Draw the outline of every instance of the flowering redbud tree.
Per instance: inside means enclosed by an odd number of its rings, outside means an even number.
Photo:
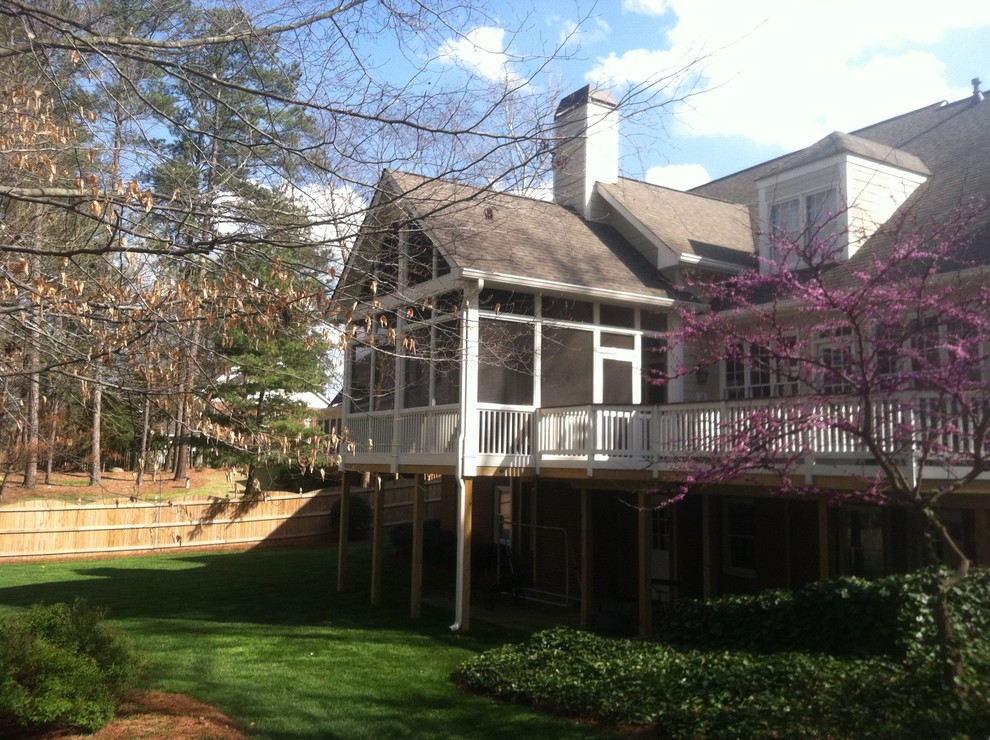
[[[939,224],[920,226],[900,217],[847,258],[847,234],[772,234],[767,239],[773,258],[760,258],[758,266],[726,280],[693,280],[685,287],[698,298],[696,308],[681,311],[681,322],[667,336],[668,350],[680,347],[684,362],[656,380],[661,384],[675,377],[711,371],[722,373],[726,403],[720,419],[688,447],[694,451],[680,460],[682,479],[692,482],[676,493],[686,495],[698,485],[734,482],[771,475],[777,489],[786,493],[821,496],[911,508],[926,521],[926,550],[932,562],[944,565],[936,581],[935,618],[948,681],[957,686],[965,669],[948,609],[948,594],[968,576],[971,555],[941,515],[946,500],[990,476],[990,258],[986,224],[990,213],[984,205],[967,205]],[[845,473],[855,485],[840,493],[815,488],[815,464],[820,472]]]

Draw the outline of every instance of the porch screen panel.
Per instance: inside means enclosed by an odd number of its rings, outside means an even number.
[[[556,327],[543,327],[541,394],[542,406],[558,406],[581,405],[593,403],[594,397],[593,378],[594,356],[593,333],[581,330]]]
[[[406,355],[403,359],[404,373],[403,402],[404,408],[415,408],[429,405],[430,395],[430,334],[429,329],[419,328],[409,333],[406,343]]]
[[[533,401],[533,382],[534,332],[532,324],[482,319],[480,323],[479,372],[478,396],[480,402],[510,405],[531,405]]]
[[[365,412],[370,410],[371,379],[373,356],[373,350],[369,347],[354,343],[352,347],[351,362],[350,395],[349,403],[351,412]]]
[[[434,329],[435,335],[434,349],[435,357],[434,370],[435,374],[434,391],[434,403],[440,405],[459,403],[460,383],[460,363],[459,359],[461,347],[459,321],[450,321],[437,324]]]

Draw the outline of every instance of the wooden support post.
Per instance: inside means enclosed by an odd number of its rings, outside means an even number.
[[[714,589],[712,566],[712,562],[711,511],[710,498],[707,493],[702,495],[702,562],[703,598],[708,599],[712,597]]]
[[[976,565],[983,567],[990,566],[990,511],[983,509],[974,510],[976,537],[976,542],[974,556]]]
[[[638,494],[637,510],[638,536],[638,589],[639,611],[639,637],[648,637],[652,632],[652,597],[651,588],[652,584],[650,526],[652,510],[649,505],[649,495],[641,490]]]
[[[830,570],[829,563],[829,546],[828,507],[826,498],[823,496],[818,499],[818,538],[819,560],[819,579],[823,581],[828,579]]]
[[[471,567],[473,496],[473,478],[465,478],[464,483],[465,488],[464,499],[465,508],[464,513],[464,542],[462,584],[463,599],[460,631],[467,632],[470,626],[471,600]]]
[[[349,511],[350,483],[348,474],[346,472],[341,476],[341,481],[339,531],[338,556],[337,591],[342,593],[346,587],[347,554],[349,533]]]
[[[382,486],[382,478],[379,474],[373,477],[373,515],[372,546],[371,605],[381,605],[383,550],[384,524],[384,496]]]
[[[593,600],[593,567],[591,493],[588,489],[582,488],[580,492],[581,511],[580,580],[581,597],[580,608],[580,625],[585,628],[589,627],[590,623]]]
[[[411,583],[411,598],[410,613],[412,618],[419,618],[421,614],[423,567],[423,534],[424,512],[424,476],[416,473],[414,481],[412,554]]]

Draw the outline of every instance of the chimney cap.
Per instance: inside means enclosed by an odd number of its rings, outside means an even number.
[[[566,111],[591,102],[604,107],[613,108],[618,107],[618,103],[609,88],[589,84],[562,98],[554,116],[559,116]]]
[[[983,100],[984,96],[980,89],[981,81],[979,77],[974,77],[971,81],[973,88],[972,98],[973,102],[979,102]]]

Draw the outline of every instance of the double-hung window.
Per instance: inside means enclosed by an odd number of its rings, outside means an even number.
[[[840,231],[839,215],[840,205],[838,189],[832,187],[791,197],[772,203],[769,209],[769,250],[768,257],[776,262],[791,248],[807,248],[821,244],[825,249],[832,250],[835,235]]]

